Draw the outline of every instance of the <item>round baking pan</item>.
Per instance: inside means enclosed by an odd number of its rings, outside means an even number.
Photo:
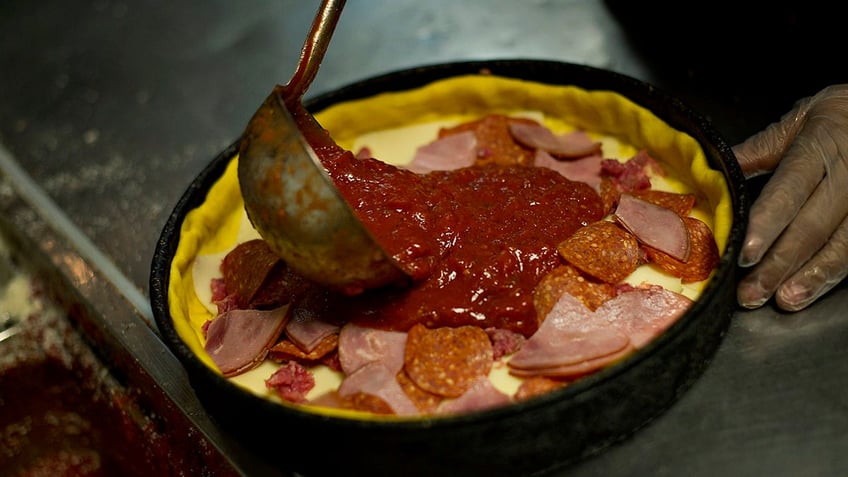
[[[647,346],[618,363],[556,391],[507,406],[462,415],[399,420],[349,418],[307,411],[261,398],[231,383],[200,360],[175,331],[168,303],[169,275],[185,216],[203,203],[208,192],[237,153],[237,143],[224,150],[195,178],[174,209],[163,230],[153,258],[150,285],[153,313],[164,341],[184,365],[194,389],[212,417],[231,435],[282,470],[306,475],[511,476],[542,474],[589,456],[634,433],[672,405],[700,375],[718,347],[735,307],[736,263],[747,217],[747,200],[743,176],[728,145],[705,119],[680,101],[643,82],[610,71],[569,63],[529,60],[500,60],[463,62],[423,66],[387,74],[352,84],[308,101],[307,106],[313,113],[335,104],[390,91],[410,90],[444,78],[480,72],[556,85],[572,85],[589,90],[615,91],[648,110],[672,127],[693,137],[703,149],[710,167],[721,172],[727,182],[732,204],[732,224],[718,268],[696,302],[677,322]]]

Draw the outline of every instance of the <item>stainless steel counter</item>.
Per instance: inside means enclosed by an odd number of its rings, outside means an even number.
[[[33,212],[12,218],[21,226],[44,221],[69,243],[60,248],[70,278],[94,300],[109,292],[119,297],[140,324],[152,325],[147,296],[150,261],[162,226],[187,185],[215,154],[233,141],[274,84],[288,80],[318,1],[228,1],[136,2],[101,0],[68,2],[7,0],[0,9],[0,171],[17,195],[30,204]],[[639,19],[628,8],[597,1],[512,0],[472,1],[350,0],[347,5],[323,65],[309,93],[317,94],[359,79],[409,66],[457,60],[501,58],[537,58],[582,63],[628,74],[676,94],[705,115],[734,144],[790,108],[792,101],[835,79],[848,80],[844,67],[818,73],[776,36],[746,30],[740,38],[729,36],[753,16],[716,15],[674,16],[666,31],[649,10]],[[721,348],[703,377],[670,410],[633,437],[559,475],[750,476],[833,476],[848,473],[848,291],[843,284],[807,311],[785,315],[769,305],[757,311],[738,311]],[[208,418],[197,419],[247,473],[267,473],[268,463],[249,464],[252,455],[217,432]],[[69,253],[112,286],[90,293],[90,283],[67,267]],[[199,413],[179,371],[169,371],[180,402],[192,413]],[[769,40],[783,52],[758,63],[753,56],[771,45],[741,48],[743,39]],[[779,11],[774,20],[789,19],[776,30],[792,36],[806,16]],[[173,369],[175,360],[166,351],[137,350],[141,360],[152,353],[161,372]],[[659,41],[641,41],[640,34]]]

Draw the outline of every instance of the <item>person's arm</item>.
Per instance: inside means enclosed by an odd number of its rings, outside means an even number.
[[[848,84],[831,86],[810,97],[800,100],[793,109],[778,121],[734,148],[734,152],[747,178],[768,173],[773,173],[751,208],[748,228],[739,259],[740,267],[753,267],[742,280],[737,291],[738,303],[745,308],[756,308],[763,305],[773,296],[780,309],[795,311],[805,308],[845,278],[848,273]]]

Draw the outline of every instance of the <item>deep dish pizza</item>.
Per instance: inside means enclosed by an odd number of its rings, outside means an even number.
[[[348,153],[324,165],[349,203],[386,251],[410,271],[411,283],[350,295],[318,287],[287,267],[254,232],[239,206],[232,171],[224,175],[194,219],[186,221],[172,279],[178,278],[176,302],[184,304],[182,335],[213,368],[255,392],[321,412],[361,412],[402,416],[438,415],[479,410],[520,400],[567,385],[618,361],[651,342],[690,307],[719,261],[729,225],[727,191],[720,173],[710,170],[697,143],[618,95],[481,75],[444,80],[412,92],[394,93],[340,105],[318,114],[318,119]],[[185,248],[186,236],[196,241]]]

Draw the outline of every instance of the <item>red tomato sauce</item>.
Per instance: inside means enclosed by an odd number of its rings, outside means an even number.
[[[418,322],[430,327],[470,325],[510,329],[529,337],[538,328],[538,320],[533,305],[533,291],[543,275],[562,262],[555,247],[579,228],[602,218],[602,202],[595,190],[585,183],[570,181],[555,171],[541,167],[487,165],[421,175],[372,159],[357,159],[347,152],[324,163],[342,194],[379,243],[414,279],[409,286],[368,291],[355,297],[346,297],[333,306],[339,317],[365,326],[405,331]]]

